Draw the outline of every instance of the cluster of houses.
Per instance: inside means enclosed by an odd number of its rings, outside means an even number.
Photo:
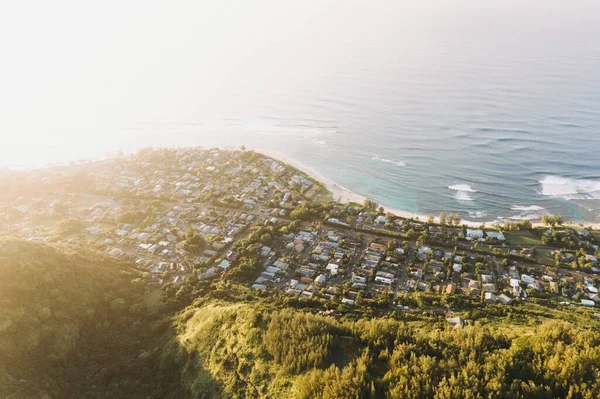
[[[237,254],[228,248],[252,225],[266,221],[274,225],[287,218],[301,200],[321,189],[309,178],[273,159],[231,150],[188,148],[169,150],[148,150],[134,156],[66,168],[50,168],[25,175],[23,182],[37,185],[43,194],[33,198],[19,197],[3,205],[0,227],[5,231],[36,242],[59,241],[92,244],[112,257],[133,260],[139,267],[150,272],[152,283],[163,284],[166,278],[179,285],[195,272],[194,265],[211,264],[198,277],[203,278],[215,277],[237,260]],[[367,296],[380,292],[395,292],[397,288],[406,292],[426,291],[449,295],[466,295],[490,303],[509,304],[516,300],[525,300],[536,293],[549,293],[580,302],[583,306],[600,306],[597,282],[587,273],[574,274],[560,268],[529,267],[525,261],[535,260],[535,245],[512,246],[504,233],[495,230],[429,225],[417,220],[404,219],[352,204],[336,204],[321,227],[303,225],[298,232],[283,234],[275,243],[262,245],[259,252],[264,269],[251,284],[254,289],[275,288],[300,297],[340,297],[344,303],[353,304],[360,292]],[[539,235],[550,244],[560,242],[562,250],[556,252],[556,261],[561,265],[579,264],[594,272],[599,272],[595,232],[582,229],[550,229]],[[387,248],[383,232],[403,232],[411,246],[409,263],[404,248]],[[508,249],[506,262],[474,250],[477,242]],[[202,247],[192,254],[185,244],[190,231],[202,237]],[[430,239],[429,244],[417,243],[417,236]]]

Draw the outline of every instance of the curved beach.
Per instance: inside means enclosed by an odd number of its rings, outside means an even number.
[[[272,158],[277,159],[290,165],[300,170],[316,180],[323,182],[328,190],[332,193],[333,198],[340,203],[345,203],[354,202],[362,204],[367,197],[356,193],[326,177],[313,168],[295,159],[291,158],[282,152],[261,148],[253,148],[252,150]],[[385,211],[404,218],[410,218],[423,221],[427,220],[429,216],[392,208],[381,204]],[[490,221],[473,221],[462,219],[461,224],[471,227],[478,227],[482,225],[491,226],[498,222]],[[592,223],[588,222],[584,225],[593,229],[600,229],[600,223]],[[533,227],[545,226],[541,221],[532,222]],[[434,216],[435,220],[439,222],[439,217]],[[565,222],[566,226],[572,223],[569,221]]]

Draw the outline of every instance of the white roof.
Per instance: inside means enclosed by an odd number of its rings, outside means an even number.
[[[334,275],[337,274],[339,267],[339,265],[333,263],[329,263],[326,267],[326,270],[329,270],[333,276]]]
[[[467,237],[477,237],[482,238],[484,234],[482,230],[466,229],[466,233]]]
[[[505,240],[505,237],[502,232],[491,231],[487,231],[486,234],[487,236],[492,238],[496,238],[499,240]]]

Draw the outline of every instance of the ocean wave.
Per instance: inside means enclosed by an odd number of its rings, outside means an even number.
[[[370,159],[381,162],[393,164],[397,166],[402,167],[406,166],[406,163],[402,161],[398,161],[385,158],[382,158],[376,155]]]
[[[473,201],[473,199],[469,193],[470,192],[462,191],[458,191],[456,194],[456,199],[462,201]]]
[[[548,175],[541,180],[540,183],[542,187],[541,194],[548,196],[558,197],[569,200],[576,199],[600,199],[600,181],[587,179],[576,179],[557,176]]]
[[[470,185],[466,184],[455,184],[447,187],[451,190],[462,192],[477,192],[477,191],[473,189]]]
[[[479,219],[483,218],[487,216],[487,212],[483,211],[469,211],[468,213],[471,218]]]
[[[538,206],[534,205],[530,206],[523,206],[513,205],[512,207],[511,205],[511,210],[527,212],[534,211],[540,211],[545,209],[545,208]]]
[[[524,213],[526,214],[517,215],[509,217],[508,219],[517,221],[526,220],[536,220],[541,219],[541,214],[530,214]]]

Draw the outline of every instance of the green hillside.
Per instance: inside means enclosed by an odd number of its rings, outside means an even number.
[[[314,398],[524,398],[578,397],[597,398],[600,388],[600,334],[562,322],[548,322],[521,336],[509,336],[486,327],[471,326],[459,329],[424,325],[420,322],[404,323],[389,319],[346,321],[290,310],[274,311],[251,304],[211,304],[183,312],[178,319],[180,333],[172,345],[188,354],[183,369],[182,381],[193,398],[233,397]]]
[[[0,243],[0,367],[0,398],[137,397],[146,398],[145,390],[150,391],[155,382],[150,378],[151,370],[145,370],[139,355],[169,327],[164,322],[148,312],[143,304],[146,285],[137,271],[108,259],[83,250],[37,244],[4,238]]]

